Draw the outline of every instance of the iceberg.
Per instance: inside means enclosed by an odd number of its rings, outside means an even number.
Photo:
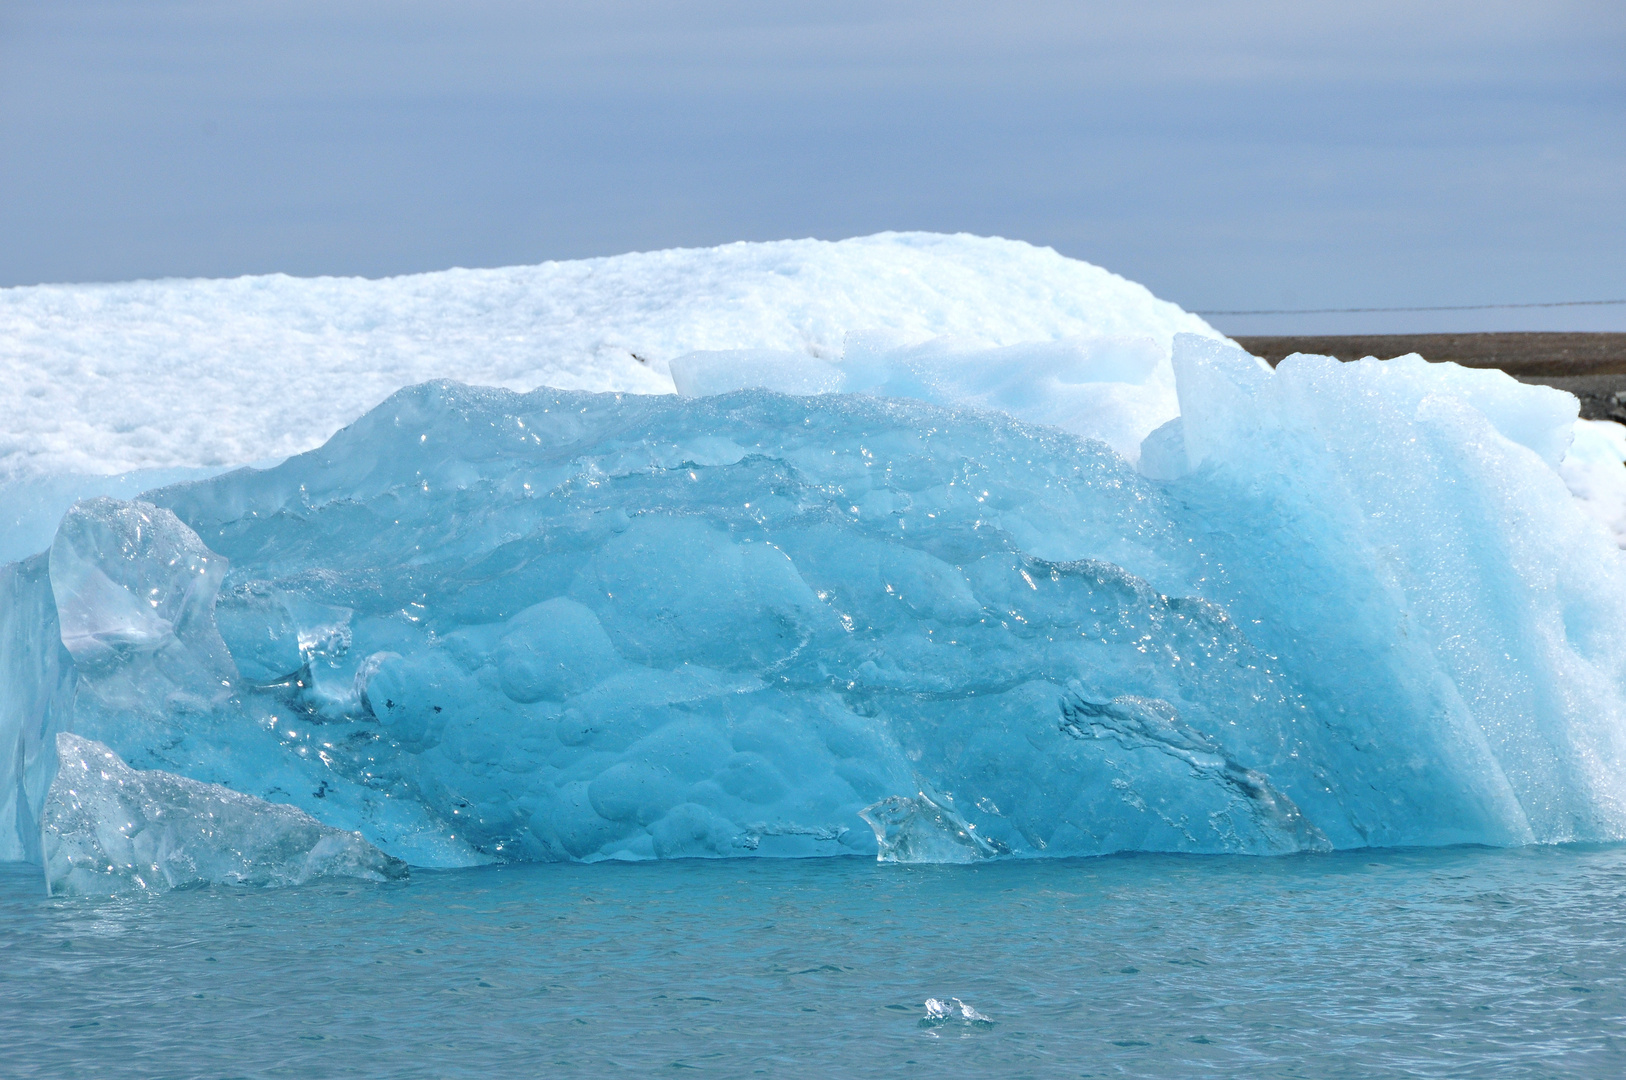
[[[273,886],[303,884],[317,878],[337,877],[373,881],[396,880],[407,875],[407,865],[383,854],[356,835],[328,827],[294,808],[271,804],[223,787],[160,772],[132,770],[103,744],[62,732],[55,737],[59,769],[50,787],[42,821],[43,858],[48,893],[101,895],[136,891],[159,892],[210,884]]]
[[[1146,433],[1135,464],[1104,442],[990,408],[853,392],[849,383],[685,396],[475,387],[441,381],[405,388],[315,449],[276,465],[73,506],[47,552],[6,569],[0,596],[0,840],[10,858],[36,857],[61,731],[100,742],[130,764],[296,809],[410,864],[864,854],[901,862],[1163,851],[1270,854],[1378,845],[1603,841],[1626,835],[1626,560],[1560,477],[1576,418],[1571,396],[1451,365],[1291,357],[1275,370],[1207,335],[1176,335],[1170,360],[1128,345],[1096,370],[1116,376],[1168,364],[1179,414]],[[973,380],[986,364],[938,337],[928,346],[849,342],[827,365],[842,378]],[[695,360],[693,393],[757,379],[775,360],[736,355]],[[1050,345],[1084,366],[1094,345]]]

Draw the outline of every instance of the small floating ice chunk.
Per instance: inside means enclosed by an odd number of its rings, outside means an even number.
[[[60,767],[48,793],[41,827],[47,885],[52,894],[106,894],[135,891],[159,892],[202,884],[293,885],[324,876],[381,881],[406,877],[406,864],[379,851],[357,834],[325,826],[298,809],[164,772],[133,770],[105,745],[64,732],[55,737]]]
[[[1004,853],[1000,845],[977,834],[974,825],[967,822],[940,796],[935,798],[921,790],[915,797],[892,796],[866,807],[858,813],[875,833],[877,842],[877,861],[896,863],[970,863]]]
[[[1607,527],[1618,546],[1626,548],[1626,467],[1626,427],[1610,421],[1577,420],[1574,427],[1574,437],[1567,454],[1558,467],[1558,471],[1581,508]]]
[[[947,1023],[958,1022],[970,1025],[992,1025],[994,1021],[957,997],[951,997],[946,1001],[929,997],[924,1004],[926,1013],[921,1022],[922,1026],[936,1027]]]

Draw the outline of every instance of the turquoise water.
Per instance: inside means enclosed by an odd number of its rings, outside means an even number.
[[[0,866],[0,1076],[25,1077],[604,1077],[660,1075],[860,1077],[1279,1076],[1618,1076],[1626,1071],[1626,847],[1382,851],[1274,858],[1147,856],[992,863],[968,867],[894,867],[859,859],[527,866],[421,873],[399,886],[322,885],[277,891],[220,888],[125,900],[45,899],[34,867]],[[923,1023],[925,1000],[954,995],[993,1023]]]

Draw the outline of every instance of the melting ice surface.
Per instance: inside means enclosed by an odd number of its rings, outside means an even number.
[[[49,892],[99,894],[137,890],[153,892],[210,884],[290,885],[330,876],[383,882],[406,876],[406,864],[384,855],[356,835],[324,826],[295,808],[270,803],[224,788],[164,773],[133,771],[102,745],[62,731],[55,737],[59,769],[50,789],[42,824],[43,859]]]
[[[486,389],[437,382],[404,389],[318,449],[273,468],[74,506],[47,552],[3,570],[0,856],[36,858],[57,730],[100,741],[129,763],[291,806],[413,864],[863,853],[903,862],[1149,851],[1272,853],[1377,845],[1609,840],[1626,836],[1626,569],[1607,532],[1583,512],[1559,475],[1577,408],[1569,395],[1447,365],[1289,358],[1274,373],[1224,343],[1183,335],[1172,354],[1180,416],[1147,436],[1136,468],[1105,444],[996,413],[860,395],[792,396],[758,389],[698,398]]]

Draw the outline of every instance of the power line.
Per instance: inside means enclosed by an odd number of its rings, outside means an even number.
[[[1626,303],[1626,299],[1530,303],[1397,307],[1378,307],[1209,311],[1193,312],[1203,316],[1283,315],[1290,314],[1419,312],[1563,307],[1620,305]]]

